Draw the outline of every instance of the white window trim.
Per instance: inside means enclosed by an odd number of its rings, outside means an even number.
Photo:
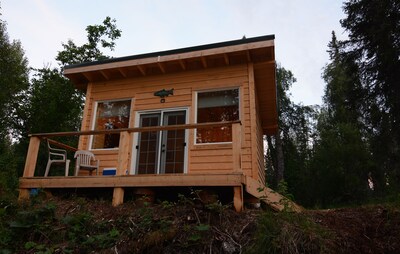
[[[188,107],[175,107],[177,108],[172,108],[144,110],[138,111],[135,112],[135,122],[134,126],[135,128],[139,127],[140,121],[140,115],[142,114],[161,113],[161,120],[163,116],[163,113],[167,112],[180,111],[185,111],[186,117],[185,121],[187,125],[189,122],[189,116],[190,108]],[[132,153],[131,162],[130,175],[136,175],[137,153],[136,146],[138,142],[138,136],[139,138],[138,132],[134,132],[133,135]],[[186,144],[184,154],[184,170],[183,174],[187,174],[188,172],[188,151],[189,143],[188,145],[189,137],[189,132],[187,128],[185,131],[185,140]],[[160,170],[160,154],[159,156],[157,166],[157,175],[163,175],[159,172]]]
[[[239,121],[241,118],[241,103],[241,90],[240,86],[235,86],[231,87],[227,87],[214,89],[208,89],[195,91],[195,102],[194,104],[195,108],[194,112],[195,122],[197,124],[198,99],[198,95],[199,93],[210,92],[224,91],[229,90],[233,90],[238,89],[238,100],[239,106],[238,104],[239,110]],[[195,128],[194,131],[194,139],[193,144],[196,146],[200,146],[205,145],[209,146],[210,145],[232,144],[232,141],[226,142],[222,142],[202,143],[197,143],[197,128]]]
[[[103,100],[99,100],[94,102],[94,109],[93,113],[91,126],[90,130],[94,131],[95,130],[96,118],[97,113],[98,103],[110,102],[121,101],[129,101],[129,99],[131,103],[129,117],[128,127],[129,129],[131,124],[132,111],[132,107],[134,98],[125,98],[121,99],[115,99]],[[87,150],[94,151],[106,151],[119,150],[119,148],[92,148],[93,143],[94,135],[90,135],[89,144],[89,149]]]

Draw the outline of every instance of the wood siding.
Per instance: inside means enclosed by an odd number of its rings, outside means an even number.
[[[168,108],[188,108],[189,123],[195,123],[196,110],[195,105],[196,98],[195,91],[229,88],[239,88],[240,94],[240,119],[242,123],[242,156],[241,167],[245,174],[258,180],[260,176],[259,162],[254,160],[259,160],[258,150],[259,144],[263,140],[257,141],[261,136],[253,134],[259,132],[261,125],[255,110],[255,95],[249,93],[254,93],[254,81],[249,82],[251,68],[247,64],[211,69],[207,69],[182,73],[151,76],[146,76],[138,78],[104,82],[90,83],[87,90],[86,102],[81,131],[92,130],[95,111],[95,103],[99,101],[121,99],[132,99],[130,126],[134,128],[137,111],[154,110]],[[194,144],[194,130],[188,130],[188,174],[219,173],[226,173],[232,171],[232,144]],[[101,172],[104,168],[116,168],[118,150],[93,150],[100,161]],[[173,89],[175,94],[165,98],[165,103],[161,103],[159,97],[154,96],[154,92],[163,89]],[[80,140],[79,149],[89,149],[90,136],[83,136]],[[257,122],[257,126],[251,124]],[[132,152],[136,152],[135,148]]]

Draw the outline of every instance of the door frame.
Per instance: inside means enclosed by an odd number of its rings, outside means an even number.
[[[163,123],[164,113],[168,112],[181,111],[185,111],[185,124],[189,124],[189,107],[178,107],[176,108],[164,108],[160,109],[142,110],[134,112],[135,116],[134,127],[139,127],[140,121],[140,116],[144,114],[161,114],[160,122]],[[138,144],[139,133],[135,132],[133,136],[133,141],[131,149],[132,153],[131,160],[130,175],[139,175],[136,173],[137,157],[137,151],[136,147]],[[184,151],[184,167],[183,174],[187,173],[188,156],[189,138],[189,130],[185,129],[185,141],[186,145]],[[159,153],[157,164],[157,175],[163,175],[160,172],[161,157]],[[160,152],[161,146],[161,142],[159,142],[159,146],[158,148]],[[160,140],[162,137],[162,133],[160,133]]]

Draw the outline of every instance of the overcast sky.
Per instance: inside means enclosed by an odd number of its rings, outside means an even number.
[[[54,59],[58,51],[62,50],[61,43],[71,39],[79,45],[86,41],[86,25],[100,24],[106,16],[117,19],[117,26],[122,32],[122,36],[116,43],[115,51],[107,54],[117,57],[139,54],[239,39],[245,35],[247,38],[271,34],[275,34],[275,53],[277,62],[294,73],[297,81],[291,90],[293,100],[307,105],[314,104],[321,104],[324,86],[324,82],[321,78],[322,69],[328,61],[327,45],[331,38],[331,31],[335,30],[339,39],[345,36],[339,22],[344,16],[342,9],[342,1],[338,0],[178,0],[115,0],[111,1],[90,0],[1,0],[1,19],[7,22],[8,32],[11,38],[21,40],[31,67],[38,68],[50,65],[57,66]]]

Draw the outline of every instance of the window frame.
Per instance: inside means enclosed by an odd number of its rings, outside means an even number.
[[[95,131],[96,120],[98,105],[99,103],[110,102],[126,101],[130,101],[130,109],[129,115],[128,128],[130,128],[132,119],[133,103],[134,98],[124,98],[120,99],[112,99],[98,100],[94,102],[92,121],[90,130]],[[89,149],[87,150],[94,151],[101,151],[105,150],[106,151],[119,150],[119,147],[111,148],[93,148],[94,135],[90,135],[89,144]]]
[[[231,87],[211,88],[210,89],[200,90],[195,91],[195,108],[194,112],[195,122],[197,125],[198,121],[197,115],[198,113],[198,95],[199,93],[210,92],[214,92],[232,90],[238,90],[238,112],[239,118],[238,120],[240,121],[242,117],[241,112],[241,103],[242,105],[241,96],[241,87],[239,86],[233,86]],[[195,128],[194,131],[194,143],[192,143],[196,146],[207,145],[217,145],[232,144],[232,141],[222,142],[201,143],[197,143],[197,128]]]

